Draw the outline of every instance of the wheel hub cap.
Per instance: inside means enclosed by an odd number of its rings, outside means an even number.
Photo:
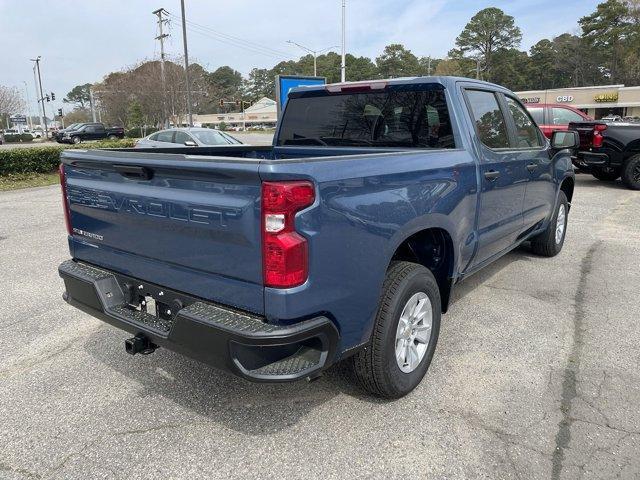
[[[410,373],[416,369],[421,362],[425,355],[430,341],[432,326],[432,305],[426,293],[422,292],[418,292],[411,297],[407,302],[404,307],[399,320],[396,334],[395,345],[395,352],[397,364],[402,372],[406,373]]]
[[[565,229],[566,219],[566,213],[564,204],[561,204],[558,211],[556,226],[555,236],[555,240],[556,244],[560,244],[563,238],[564,233]]]

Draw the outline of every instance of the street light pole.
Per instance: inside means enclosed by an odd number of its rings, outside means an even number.
[[[32,110],[32,105],[30,104],[30,100],[26,81],[23,81],[24,85],[26,104],[27,102],[27,109],[28,121],[27,123],[31,131],[33,131],[33,124],[31,116]]]
[[[287,43],[294,45],[311,54],[312,54],[314,62],[314,76],[317,76],[317,56],[322,53],[337,47],[336,45],[319,50],[314,50],[297,43],[291,40],[288,40]]]
[[[191,108],[191,88],[189,74],[188,46],[187,45],[186,20],[184,0],[181,0],[182,31],[183,35],[184,56],[185,72],[186,89],[187,99],[187,110],[189,122],[189,126],[193,128],[193,120]]]
[[[345,18],[346,4],[346,0],[342,0],[342,50],[341,55],[342,53],[341,64],[341,82],[345,83],[346,79],[346,70],[345,57],[346,53],[345,46]]]
[[[48,131],[46,119],[46,113],[44,103],[44,97],[41,78],[41,74],[40,70],[39,63],[41,59],[41,56],[39,56],[35,59],[31,59],[31,61],[35,62],[35,67],[37,71],[37,75],[40,95],[39,101],[42,105],[42,109],[44,128],[44,136],[46,140],[48,137]]]

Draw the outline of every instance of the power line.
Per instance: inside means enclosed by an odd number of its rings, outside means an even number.
[[[190,31],[218,41],[222,43],[244,49],[245,50],[264,55],[281,59],[283,58],[293,58],[290,54],[277,50],[237,37],[214,30],[209,27],[190,21],[185,21]],[[169,12],[168,15],[177,22],[180,23],[180,19]]]

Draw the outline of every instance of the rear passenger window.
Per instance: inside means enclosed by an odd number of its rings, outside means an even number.
[[[157,141],[162,142],[172,143],[173,142],[173,138],[174,132],[172,131],[163,131],[156,134],[158,135],[156,139]]]
[[[175,136],[174,143],[183,144],[188,141],[192,141],[192,139],[189,135],[184,132],[180,131],[175,131]]]
[[[580,122],[584,120],[580,115],[573,111],[566,108],[551,107],[552,125],[562,125],[567,124],[571,122]]]
[[[538,128],[533,122],[525,110],[513,99],[509,97],[505,97],[509,111],[513,118],[516,131],[516,148],[525,148],[542,147],[542,140]]]
[[[466,90],[467,96],[471,110],[472,117],[476,125],[478,135],[482,143],[490,148],[506,148],[510,147],[506,124],[504,117],[500,108],[495,94],[491,92],[478,90]]]

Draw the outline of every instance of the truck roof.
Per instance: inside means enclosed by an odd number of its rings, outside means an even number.
[[[331,83],[333,84],[303,86],[292,88],[290,92],[306,92],[323,90],[333,86],[337,87],[342,86],[354,86],[372,84],[378,84],[383,83],[387,85],[397,85],[418,84],[437,83],[442,85],[446,88],[452,88],[458,82],[474,83],[480,86],[490,87],[493,90],[497,90],[509,92],[509,90],[499,85],[484,81],[465,77],[445,76],[423,76],[419,77],[404,77],[385,79],[375,79],[360,81]]]

